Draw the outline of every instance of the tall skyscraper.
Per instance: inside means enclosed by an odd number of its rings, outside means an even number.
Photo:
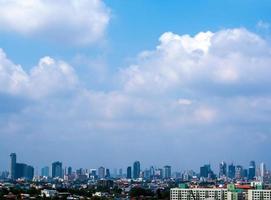
[[[248,174],[248,178],[249,180],[253,180],[255,178],[256,172],[256,166],[255,161],[250,161]]]
[[[49,177],[49,168],[50,167],[46,166],[42,168],[41,171],[41,176],[45,177]]]
[[[164,169],[165,174],[164,177],[166,179],[170,179],[171,177],[171,166],[165,166]]]
[[[212,171],[211,172],[211,168],[210,164],[207,164],[201,167],[200,168],[200,177],[207,178]]]
[[[132,168],[133,167],[129,166],[127,168],[127,179],[131,179],[132,177]]]
[[[107,168],[106,171],[105,178],[110,178],[111,177],[110,173],[110,169]]]
[[[228,177],[232,179],[236,178],[235,177],[235,167],[232,162],[228,167]]]
[[[140,162],[139,161],[135,161],[133,165],[133,178],[136,179],[140,177]]]
[[[150,169],[150,179],[154,179],[155,175],[155,170],[153,166],[151,166]]]
[[[54,178],[59,177],[57,178],[62,178],[63,176],[63,174],[62,163],[58,161],[57,161],[53,163],[52,164],[52,177]]]
[[[220,178],[228,176],[227,175],[227,165],[223,160],[219,165],[219,176]]]
[[[266,167],[265,163],[262,162],[260,165],[260,177],[261,181],[265,181],[266,171]]]
[[[11,179],[15,179],[16,177],[16,154],[15,153],[11,153],[10,156],[11,161],[10,166],[10,177]]]
[[[235,169],[235,178],[239,180],[243,178],[243,167],[239,165],[237,165]]]
[[[72,174],[72,167],[68,167],[68,175],[71,176]]]
[[[98,176],[100,179],[105,178],[105,168],[101,166],[101,167],[98,168]]]
[[[120,167],[119,172],[119,177],[122,178],[123,176],[123,171]]]

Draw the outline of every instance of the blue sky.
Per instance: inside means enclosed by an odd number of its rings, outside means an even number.
[[[175,169],[196,169],[201,165],[209,161],[214,165],[223,160],[247,165],[250,159],[266,162],[270,167],[271,161],[263,152],[268,150],[271,138],[270,119],[271,96],[269,86],[270,61],[271,48],[270,43],[271,3],[267,0],[214,1],[144,0],[83,0],[78,2],[74,0],[48,1],[24,1],[14,0],[8,3],[0,0],[0,101],[0,169],[8,169],[8,154],[16,151],[20,160],[41,167],[57,160],[63,161],[65,165],[88,168],[103,165],[111,167],[125,167],[135,160],[142,160],[143,166],[172,164]]]

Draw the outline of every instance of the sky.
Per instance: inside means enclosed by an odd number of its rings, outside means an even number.
[[[193,0],[136,0],[24,0],[0,0],[0,170],[9,169],[9,154],[16,151],[18,161],[33,165],[38,169],[57,160],[62,161],[64,166],[91,168],[102,166],[110,168],[125,168],[137,160],[141,161],[142,167],[172,165],[174,170],[194,169],[198,172],[200,166],[210,162],[215,170],[221,161],[248,166],[250,160],[254,160],[258,163],[265,162],[271,169],[271,160],[269,155],[271,138],[271,79],[271,2],[267,0]]]

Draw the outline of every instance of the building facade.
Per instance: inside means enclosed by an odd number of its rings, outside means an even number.
[[[197,188],[193,189],[187,188],[174,188],[170,190],[170,199],[173,200],[204,200],[208,199],[223,200],[228,200],[227,197],[227,189],[221,189],[203,188]]]

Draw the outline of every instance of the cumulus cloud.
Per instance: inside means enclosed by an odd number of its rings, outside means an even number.
[[[226,29],[215,33],[207,32],[201,32],[193,37],[188,35],[179,35],[171,33],[164,33],[159,40],[159,44],[154,51],[145,51],[139,55],[138,63],[127,68],[122,71],[122,78],[125,85],[125,89],[130,92],[140,92],[145,91],[153,93],[166,91],[179,88],[196,90],[195,89],[199,88],[204,91],[214,87],[218,87],[223,91],[230,83],[237,88],[258,84],[264,87],[266,83],[271,83],[268,74],[270,73],[271,53],[270,47],[267,42],[257,35],[243,28],[237,29]]]
[[[101,39],[104,34],[110,19],[110,9],[104,4],[102,0],[57,0],[59,1],[51,0],[0,0],[0,29],[6,31],[12,31],[27,36],[41,36],[51,40],[68,42],[75,44],[89,44]]]
[[[52,58],[48,57],[41,58],[37,66],[31,69],[32,70],[28,73],[19,65],[14,64],[11,60],[8,59],[6,55],[2,49],[0,49],[0,91],[10,94],[15,95],[22,95],[26,97],[35,98],[40,98],[52,94],[63,91],[67,91],[75,88],[78,82],[77,77],[72,67],[63,61],[57,61]]]

